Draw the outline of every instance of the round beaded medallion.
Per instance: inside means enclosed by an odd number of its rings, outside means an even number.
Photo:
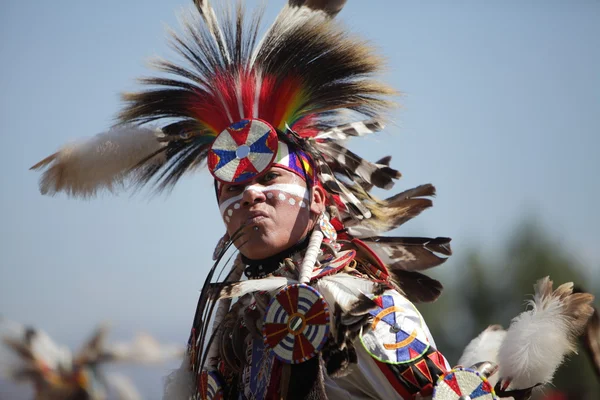
[[[281,290],[274,296],[266,310],[263,328],[263,337],[265,345],[271,349],[277,358],[286,363],[295,364],[309,360],[317,354],[327,339],[329,331],[329,311],[325,301],[318,291],[306,284],[292,284]]]

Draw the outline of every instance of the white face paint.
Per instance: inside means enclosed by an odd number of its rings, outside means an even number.
[[[250,185],[245,188],[243,192],[238,195],[224,201],[219,206],[220,211],[226,222],[230,222],[228,220],[233,214],[233,213],[241,208],[241,204],[244,194],[248,191],[253,191],[263,193],[265,193],[268,199],[272,199],[275,197],[282,201],[288,199],[289,204],[304,208],[308,202],[308,192],[307,188],[298,184],[275,184],[267,186],[257,185]]]

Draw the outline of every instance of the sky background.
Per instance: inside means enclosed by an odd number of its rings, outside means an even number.
[[[448,1],[350,0],[339,17],[351,30],[371,40],[388,61],[384,80],[403,92],[402,107],[392,115],[394,122],[380,135],[352,143],[350,147],[371,161],[391,153],[393,166],[404,173],[395,188],[402,190],[430,181],[439,189],[434,207],[393,233],[397,235],[452,236],[455,259],[474,246],[495,253],[518,223],[534,217],[560,245],[564,245],[589,279],[600,282],[600,218],[595,205],[600,193],[599,129],[600,99],[600,1]],[[143,329],[168,342],[186,342],[200,287],[211,264],[211,252],[224,231],[207,172],[184,178],[170,195],[104,195],[89,201],[39,195],[37,183],[40,174],[27,169],[69,140],[101,133],[111,125],[120,106],[119,92],[136,89],[135,78],[151,73],[146,63],[152,56],[173,56],[166,44],[166,26],[178,28],[176,13],[192,3],[185,0],[89,2],[85,1],[35,2],[4,0],[0,6],[0,131],[3,146],[0,166],[0,316],[41,327],[58,340],[76,346],[99,321],[111,320],[116,338],[124,339]],[[284,2],[272,0],[268,3],[266,21],[272,21]],[[445,263],[448,274],[461,275],[460,264]]]

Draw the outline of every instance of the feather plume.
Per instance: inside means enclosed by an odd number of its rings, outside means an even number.
[[[318,140],[332,140],[341,142],[353,137],[358,137],[377,132],[383,130],[384,126],[382,122],[378,120],[369,120],[367,121],[359,121],[345,124],[338,126],[332,127],[318,133],[314,138]],[[379,163],[389,165],[389,160],[385,163],[383,158]]]
[[[394,186],[394,180],[399,179],[401,175],[400,172],[385,165],[379,165],[370,162],[362,158],[339,144],[333,143],[322,143],[317,146],[321,153],[331,160],[329,163],[333,172],[345,175],[349,179],[355,182],[364,188],[373,186],[388,190]]]
[[[215,284],[215,300],[219,299],[240,297],[246,294],[258,291],[276,291],[287,285],[293,284],[298,282],[294,280],[284,277],[270,276],[265,278],[219,284]]]
[[[40,191],[44,194],[53,195],[59,192],[64,192],[68,195],[76,197],[89,198],[104,190],[113,191],[123,185],[127,179],[143,176],[144,171],[155,168],[164,162],[164,155],[158,153],[166,145],[158,140],[162,134],[160,130],[142,127],[124,126],[119,126],[94,137],[67,145],[58,151],[31,167],[34,171],[43,168],[44,172],[40,180]],[[138,165],[144,159],[144,165]]]
[[[327,276],[316,281],[315,287],[323,296],[327,302],[332,313],[330,338],[322,351],[328,374],[333,377],[340,377],[347,374],[351,365],[357,363],[357,355],[354,346],[354,342],[362,330],[369,328],[372,318],[369,312],[378,306],[371,298],[384,292],[385,287],[372,281],[360,278],[344,273],[339,273],[334,275]]]
[[[343,315],[357,316],[368,312],[371,308],[376,306],[368,296],[377,292],[379,285],[372,281],[360,278],[344,273],[337,273],[337,274],[326,276],[316,281],[314,286],[323,296],[332,310],[336,305],[340,307]]]
[[[186,356],[180,367],[172,372],[165,378],[165,382],[163,396],[163,400],[176,400],[187,399],[191,397],[195,391],[196,387],[195,383],[194,374],[190,368],[190,361],[188,356]]]
[[[151,363],[161,363],[166,361],[183,357],[185,349],[178,345],[167,345],[159,343],[155,338],[147,334],[142,333],[137,335],[131,343],[116,343],[109,346],[107,350],[116,361],[123,361],[150,364]]]
[[[49,336],[42,331],[36,329],[23,327],[15,323],[16,329],[5,338],[10,347],[21,358],[10,365],[10,378],[18,380],[27,380],[34,384],[37,398],[58,399],[72,398],[72,394],[84,391],[89,394],[90,398],[104,398],[105,390],[107,385],[123,383],[114,381],[106,377],[100,367],[110,361],[121,360],[143,363],[161,361],[180,355],[181,351],[176,354],[162,351],[166,348],[161,346],[153,339],[147,336],[142,340],[135,341],[133,346],[117,346],[112,349],[106,345],[107,326],[103,325],[95,331],[89,340],[82,346],[81,350],[73,355],[68,348],[57,345]],[[120,394],[124,400],[132,400],[136,398],[132,390],[122,385]],[[163,355],[160,359],[156,357],[158,351]],[[0,357],[0,365],[5,361],[5,357]]]
[[[364,237],[376,236],[381,233],[395,229],[418,215],[433,204],[431,199],[427,198],[435,195],[435,187],[429,183],[400,193],[384,200],[378,200],[366,195],[358,197],[369,210],[371,215],[370,219],[363,221],[354,221],[350,219],[343,222],[352,236],[361,238]]]
[[[550,382],[556,370],[567,356],[576,351],[576,339],[582,332],[593,311],[591,304],[593,295],[585,293],[573,293],[573,283],[565,283],[553,291],[553,284],[547,276],[536,283],[534,298],[529,303],[531,309],[522,313],[513,320],[499,351],[498,358],[500,380],[499,385],[502,390],[519,390]]]
[[[598,310],[595,306],[592,306],[594,311],[588,322],[580,339],[581,342],[598,378],[600,379],[600,318]],[[573,290],[574,293],[586,293],[581,287],[576,286]]]
[[[117,396],[117,400],[141,400],[142,398],[140,394],[136,388],[131,380],[127,377],[121,374],[116,374],[114,373],[107,376],[106,380],[108,384],[115,392]]]
[[[306,7],[316,11],[321,11],[327,14],[328,16],[333,17],[339,13],[345,4],[347,0],[289,0],[288,4],[291,6],[300,7]]]
[[[348,209],[344,210],[352,220],[357,222],[363,220],[368,221],[372,216],[371,212],[368,207],[355,196],[350,189],[336,178],[326,162],[318,159],[317,163],[321,173],[319,175],[324,188],[325,188],[331,193],[337,194]]]
[[[380,168],[389,167],[390,165],[391,160],[391,156],[386,156],[375,162],[375,166],[376,165]],[[367,182],[361,181],[356,182],[362,187],[364,191],[368,193],[369,192],[371,191],[374,185]],[[398,180],[401,176],[401,172],[397,171],[398,175]]]
[[[366,244],[377,254],[389,270],[418,271],[422,271],[440,265],[445,262],[452,253],[450,246],[451,239],[442,237],[434,238],[410,237],[387,237],[380,236],[375,237],[360,239]]]
[[[437,280],[415,271],[394,270],[390,270],[391,277],[394,282],[407,299],[414,303],[423,303],[436,301],[443,291],[443,285]]]
[[[587,325],[583,336],[582,341],[595,371],[597,377],[600,379],[600,317],[596,308]]]
[[[458,362],[458,365],[469,368],[478,363],[485,362],[498,363],[498,353],[501,345],[506,335],[506,331],[499,325],[492,325],[487,328],[468,344],[465,349]],[[495,375],[488,377],[492,386],[495,385],[498,379],[498,375]]]

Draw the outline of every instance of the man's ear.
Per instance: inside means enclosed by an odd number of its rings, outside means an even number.
[[[314,214],[318,215],[322,214],[325,209],[325,205],[327,197],[325,190],[320,186],[317,185],[313,187],[312,194],[312,200],[310,210]]]

